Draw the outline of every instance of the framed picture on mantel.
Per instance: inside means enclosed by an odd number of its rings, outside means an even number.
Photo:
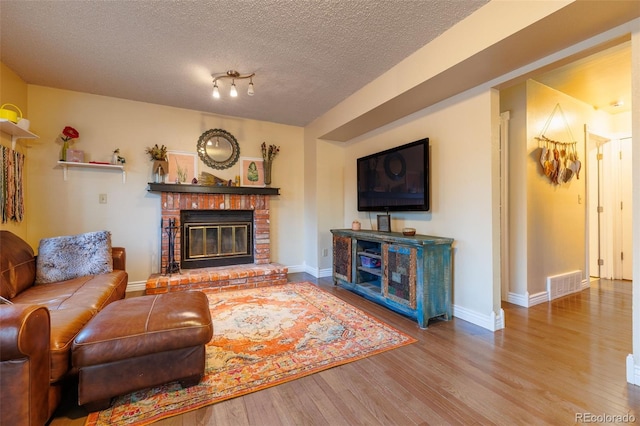
[[[239,161],[240,163],[240,186],[265,187],[264,176],[264,162],[263,158],[253,157],[240,157]]]
[[[391,215],[388,214],[384,215],[377,215],[377,223],[378,231],[385,232],[389,232],[391,231],[390,226],[390,216]]]
[[[167,151],[167,160],[169,168],[169,171],[166,183],[191,183],[193,178],[197,176],[197,157],[195,153],[182,151]]]

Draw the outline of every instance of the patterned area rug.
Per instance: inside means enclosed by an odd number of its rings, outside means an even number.
[[[415,342],[413,338],[370,316],[310,283],[306,282],[245,290],[222,292],[205,292],[209,299],[215,334],[207,347],[205,378],[198,385],[185,389],[175,382],[116,398],[110,409],[88,415],[86,425],[142,425],[276,385],[375,354]]]

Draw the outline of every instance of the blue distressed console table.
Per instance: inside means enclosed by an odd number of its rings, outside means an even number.
[[[448,321],[452,316],[452,262],[451,257],[453,239],[421,235],[406,236],[401,233],[343,229],[333,229],[333,274],[334,284],[339,285],[375,302],[416,320],[421,328],[426,328],[430,319],[441,316]]]

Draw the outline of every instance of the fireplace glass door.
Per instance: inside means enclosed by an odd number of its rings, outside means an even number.
[[[183,211],[182,218],[184,220],[182,228],[182,258],[181,266],[186,269],[205,267],[253,263],[253,219],[252,212],[242,211],[226,211],[222,212],[202,211]]]
[[[249,254],[249,248],[247,244],[248,238],[247,238],[250,227],[248,222],[243,224],[215,225],[204,225],[188,226],[189,239],[188,252],[188,258],[191,259],[207,257],[224,256],[245,255]]]

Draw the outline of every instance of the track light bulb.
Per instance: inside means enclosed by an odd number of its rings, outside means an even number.
[[[218,82],[214,83],[213,92],[212,96],[217,99],[221,98],[220,97],[219,89],[217,83]]]
[[[235,80],[233,80],[230,90],[230,96],[233,97],[237,97],[238,94],[237,91],[235,83]]]

